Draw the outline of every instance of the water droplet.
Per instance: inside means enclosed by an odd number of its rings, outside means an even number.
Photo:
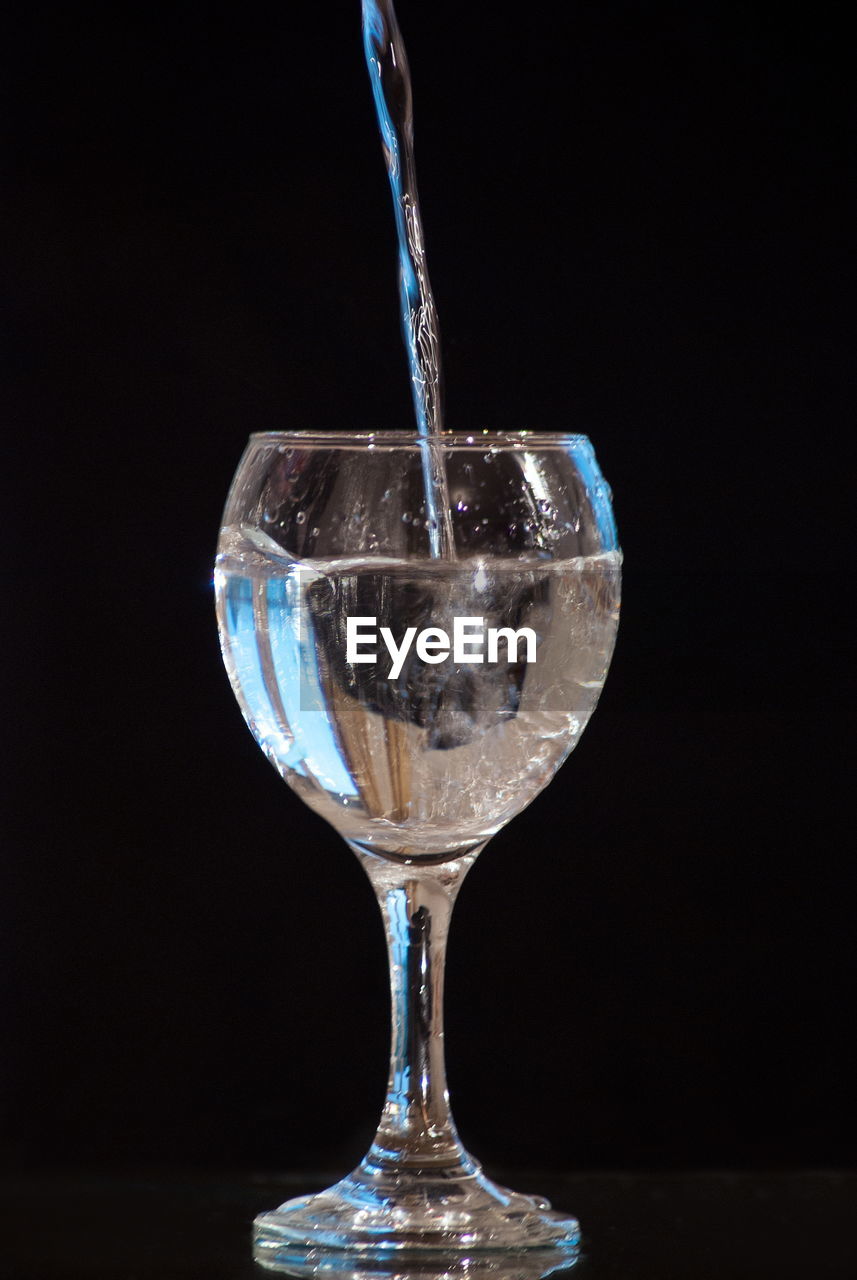
[[[404,523],[411,523],[412,516],[410,512],[407,511],[402,514],[401,521]]]
[[[463,500],[459,500],[456,504],[456,510],[463,513],[467,512],[469,508],[467,503]]]
[[[314,526],[311,531],[311,537],[318,537],[320,531],[318,526]]]
[[[301,525],[305,523],[306,519],[306,513],[302,511],[298,511],[295,516],[295,520],[296,524]]]
[[[552,504],[547,500],[542,499],[538,501],[538,508],[541,513],[546,514],[550,514],[553,509]]]
[[[466,443],[471,446],[474,442],[474,438],[471,434],[466,437]]]

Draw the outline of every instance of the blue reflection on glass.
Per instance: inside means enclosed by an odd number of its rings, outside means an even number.
[[[253,598],[254,585],[251,579],[230,576],[227,581],[225,595],[225,618],[231,654],[242,697],[250,716],[250,727],[263,748],[277,754],[276,747],[282,739],[284,726],[280,725],[267,690],[257,642]]]
[[[357,796],[357,788],[343,760],[325,705],[311,625],[303,615],[301,604],[301,576],[299,572],[286,578],[271,578],[267,585],[269,619],[275,622],[268,630],[279,692],[294,742],[283,760],[288,767],[302,773],[309,771],[326,790],[342,795]]]
[[[605,551],[618,550],[618,537],[612,507],[610,490],[602,474],[596,459],[594,450],[588,438],[584,436],[576,436],[569,443],[567,447],[569,455],[576,465],[589,497],[601,544],[601,549]]]

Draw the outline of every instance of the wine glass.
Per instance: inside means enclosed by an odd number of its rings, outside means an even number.
[[[225,665],[247,723],[266,756],[293,790],[343,836],[366,870],[381,907],[388,942],[392,995],[392,1051],[387,1097],[374,1143],[356,1169],[327,1191],[289,1201],[255,1219],[256,1260],[274,1270],[316,1269],[320,1252],[343,1251],[362,1259],[539,1249],[572,1254],[581,1238],[576,1219],[553,1211],[546,1200],[509,1191],[491,1182],[461,1144],[449,1108],[443,1057],[442,1000],[445,947],[452,907],[463,878],[488,840],[539,793],[572,750],[596,704],[611,657],[618,619],[621,562],[609,493],[585,436],[538,433],[445,433],[430,447],[450,537],[442,556],[432,535],[439,499],[425,500],[426,440],[410,432],[367,434],[274,432],[251,436],[232,484],[221,528],[215,577],[218,618]]]

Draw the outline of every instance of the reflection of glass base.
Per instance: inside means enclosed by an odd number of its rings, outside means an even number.
[[[553,1211],[546,1200],[514,1193],[491,1182],[480,1170],[386,1171],[363,1165],[331,1188],[317,1194],[290,1200],[274,1211],[257,1216],[254,1226],[254,1257],[267,1268],[296,1274],[342,1276],[381,1274],[386,1268],[363,1265],[419,1258],[426,1264],[451,1261],[469,1256],[472,1270],[473,1254],[489,1253],[481,1270],[506,1277],[538,1277],[574,1261],[581,1240],[578,1220]],[[490,1251],[514,1251],[520,1264],[512,1267],[491,1265]],[[549,1251],[551,1257],[535,1257],[524,1263],[519,1251]]]

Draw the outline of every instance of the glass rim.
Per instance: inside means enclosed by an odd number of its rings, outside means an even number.
[[[338,447],[342,448],[405,449],[421,450],[427,440],[414,429],[406,431],[382,429],[377,431],[276,430],[255,432],[250,435],[250,442],[286,443],[295,446]],[[442,446],[464,449],[489,447],[497,449],[547,448],[592,447],[589,437],[582,433],[562,433],[533,430],[495,431],[482,429],[475,431],[443,431],[437,439]]]

